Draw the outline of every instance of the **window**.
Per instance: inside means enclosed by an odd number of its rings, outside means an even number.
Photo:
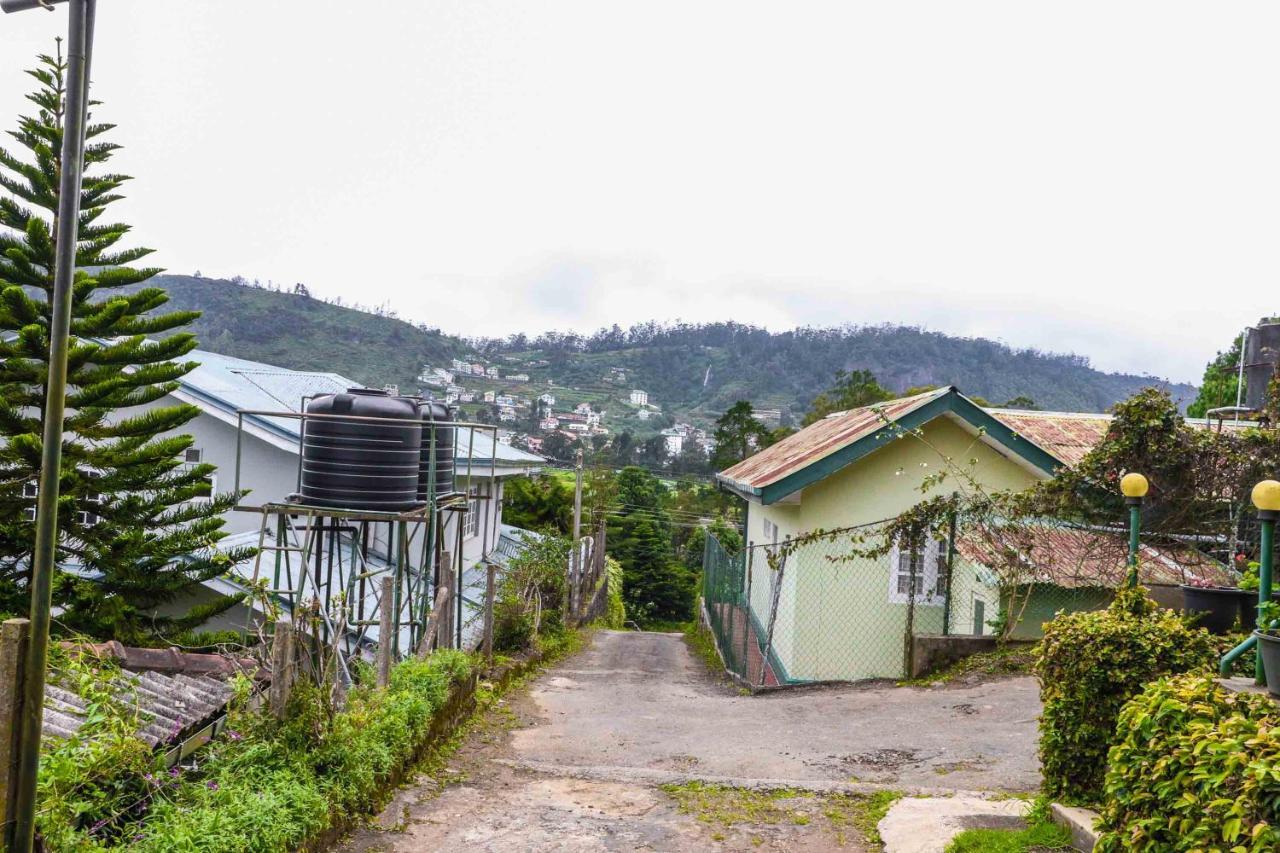
[[[464,538],[473,538],[479,534],[480,506],[478,486],[471,486],[468,492],[471,497],[468,502],[468,509],[465,517],[464,532]]]
[[[948,545],[946,538],[928,534],[915,548],[897,545],[890,550],[890,581],[889,602],[894,603],[908,603],[913,599],[918,604],[937,606],[943,604],[946,597]]]
[[[192,448],[185,449],[185,457],[184,461],[189,464],[198,464],[203,461],[202,454],[202,448]]]
[[[179,467],[179,473],[185,473],[204,462],[202,448],[191,447],[186,449],[181,457],[182,461]],[[217,491],[217,483],[216,474],[210,473],[203,478],[210,488],[207,495],[198,495],[192,498],[190,502],[209,502]]]
[[[766,544],[776,545],[779,540],[779,530],[776,523],[767,518],[763,520],[763,531]]]

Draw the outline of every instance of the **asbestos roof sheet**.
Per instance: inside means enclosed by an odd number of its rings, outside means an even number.
[[[87,646],[91,652],[101,657],[115,659],[121,670],[108,683],[120,702],[138,708],[140,722],[136,736],[153,748],[174,743],[220,715],[234,692],[228,680],[237,672],[258,676],[262,674],[252,661],[241,661],[214,654],[181,653],[175,650],[132,648],[112,642]],[[43,732],[46,737],[65,739],[74,736],[88,717],[86,702],[73,691],[74,684],[61,683],[55,670],[46,688]]]
[[[1128,539],[1124,533],[1079,528],[1046,522],[1030,525],[986,527],[959,531],[956,540],[957,553],[972,564],[983,566],[1020,583],[1048,583],[1067,588],[1105,587],[1116,588],[1127,578]],[[1148,584],[1183,584],[1195,578],[1222,585],[1234,585],[1234,575],[1222,564],[1190,545],[1142,543],[1139,555],[1140,582]]]
[[[853,443],[870,435],[885,425],[953,391],[949,386],[920,394],[833,414],[787,437],[721,473],[719,478],[747,488],[760,488],[776,482]]]

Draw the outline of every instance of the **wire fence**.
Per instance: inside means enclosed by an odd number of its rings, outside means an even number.
[[[896,679],[909,675],[913,638],[924,635],[985,636],[1033,642],[1043,635],[1043,625],[1059,613],[1105,608],[1128,577],[1128,540],[1123,531],[1034,524],[998,526],[956,524],[907,544],[889,543],[875,526],[729,550],[711,534],[706,537],[702,594],[706,618],[728,670],[753,686],[774,686],[835,680]],[[1231,572],[1196,543],[1169,537],[1143,537],[1140,553],[1140,579],[1165,606],[1182,607],[1180,584],[1196,582],[1233,583]]]

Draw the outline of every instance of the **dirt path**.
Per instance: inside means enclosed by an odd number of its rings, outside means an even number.
[[[1034,682],[1022,677],[962,688],[857,687],[813,690],[749,697],[716,682],[690,654],[679,634],[597,632],[588,648],[553,668],[488,712],[450,763],[445,783],[428,778],[404,790],[373,827],[357,834],[343,851],[425,851],[466,846],[482,850],[743,850],[758,848],[864,851],[864,825],[874,809],[868,796],[879,788],[918,791],[1030,791],[1036,787],[1035,718],[1039,710]],[[739,789],[792,788],[779,794]]]

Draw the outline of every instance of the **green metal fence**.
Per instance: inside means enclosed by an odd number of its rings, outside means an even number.
[[[702,592],[706,617],[728,670],[751,684],[763,686],[903,677],[908,673],[912,638],[921,635],[979,635],[1034,641],[1057,613],[1105,608],[1124,579],[1127,542],[1122,532],[1029,526],[997,532],[961,524],[900,548],[881,541],[874,526],[728,551],[714,536],[707,535]],[[1144,539],[1144,580],[1159,602],[1180,607],[1179,584],[1206,567],[1203,551],[1185,543]]]

